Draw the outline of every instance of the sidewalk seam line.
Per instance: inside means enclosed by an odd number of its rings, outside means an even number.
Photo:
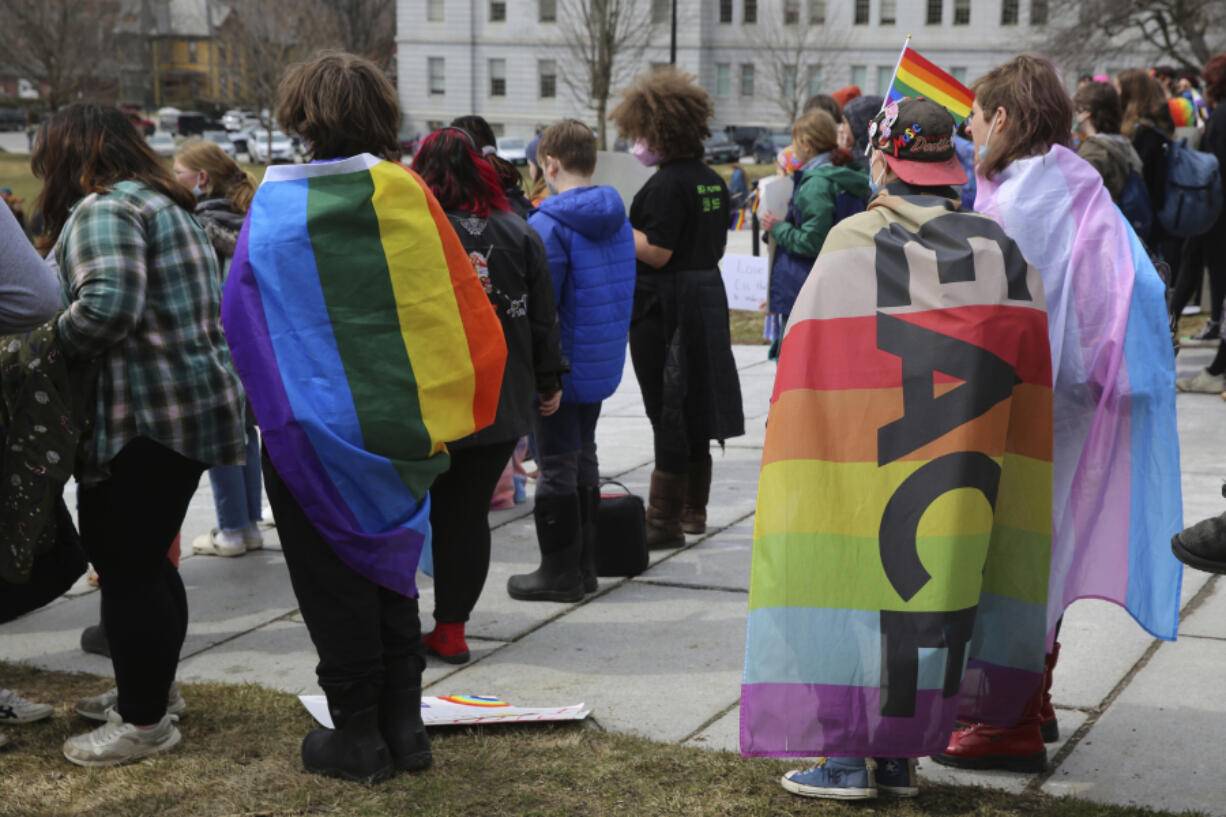
[[[713,716],[704,722],[696,729],[683,738],[679,743],[683,744],[693,739],[729,713],[739,705],[740,701],[739,697],[732,702],[732,703],[720,710]]]

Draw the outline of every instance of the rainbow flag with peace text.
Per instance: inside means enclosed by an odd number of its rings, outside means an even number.
[[[974,94],[962,83],[909,47],[909,40],[904,49],[887,96],[885,104],[899,101],[907,97],[913,98],[924,97],[945,107],[959,124],[971,115]]]
[[[428,491],[435,477],[449,467],[445,445],[493,422],[507,353],[500,324],[448,218],[421,179],[402,165],[362,154],[341,161],[269,167],[241,233],[223,296],[222,319],[234,360],[250,400],[271,462],[317,530],[347,564],[374,582],[406,595],[416,596],[414,577],[422,549],[430,537]]]
[[[756,511],[740,726],[742,753],[747,756],[923,756],[943,752],[957,718],[1011,726],[1040,682],[1046,645],[1046,609],[1051,550],[1052,432],[1051,361],[1042,281],[1011,239],[989,218],[956,212],[948,200],[891,191],[833,229],[797,300],[784,337],[768,421]]]

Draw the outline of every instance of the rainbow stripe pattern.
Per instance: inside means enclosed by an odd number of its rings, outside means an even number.
[[[952,211],[950,203],[933,197],[880,195],[867,212],[844,220],[832,230],[794,308],[783,342],[767,428],[755,522],[740,730],[744,756],[921,756],[943,752],[957,718],[1011,725],[1040,681],[1044,658],[1051,524],[1052,391],[1043,286],[1037,273],[994,221]]]
[[[1165,287],[1142,244],[1115,207],[1096,170],[1067,149],[1056,145],[1045,155],[1015,161],[992,180],[980,179],[974,208],[998,222],[1039,270],[1048,294],[1056,417],[1054,472],[1053,563],[1048,600],[1048,625],[1051,629],[1068,604],[1079,598],[1104,599],[1123,606],[1148,633],[1172,641],[1178,630],[1182,566],[1171,553],[1170,538],[1183,528],[1179,446],[1175,406],[1175,371],[1165,304]]]
[[[223,296],[222,317],[231,352],[260,426],[269,459],[313,524],[345,562],[372,581],[406,595],[416,596],[414,577],[422,548],[430,536],[428,488],[449,463],[444,442],[465,436],[494,421],[506,352],[501,328],[469,260],[443,211],[419,177],[403,166],[364,154],[339,161],[269,167],[243,226]]]
[[[956,79],[908,46],[904,50],[885,103],[901,101],[905,97],[915,98],[924,97],[944,106],[959,124],[971,115],[974,94]]]
[[[1168,99],[1168,108],[1175,127],[1184,127],[1195,126],[1197,121],[1196,114],[1196,107],[1192,101],[1182,96],[1178,96]]]

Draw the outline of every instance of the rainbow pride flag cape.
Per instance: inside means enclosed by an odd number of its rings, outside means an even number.
[[[1052,426],[1050,354],[1042,282],[1017,247],[990,218],[955,212],[952,202],[894,188],[833,229],[796,302],[784,337],[768,422],[756,511],[740,726],[742,753],[747,756],[924,756],[944,751],[957,718],[1012,725],[1041,680],[1045,649],[1047,588],[1050,563]]]
[[[908,97],[915,98],[924,97],[945,107],[959,124],[971,115],[974,96],[972,92],[952,76],[909,47],[909,37],[890,87],[885,103],[896,102]]]
[[[428,491],[435,477],[449,467],[445,445],[494,421],[506,352],[501,326],[448,219],[421,179],[403,166],[363,154],[335,162],[269,167],[243,226],[223,296],[222,319],[235,364],[249,396],[271,462],[315,527],[345,562],[372,581],[406,595],[416,596],[414,577],[421,551],[430,536]]]
[[[1058,145],[1042,156],[1015,161],[994,179],[979,178],[975,209],[996,220],[1039,270],[1047,296],[1053,363],[1056,424],[1054,470],[1053,565],[1048,601],[1048,624],[1051,628],[1067,606],[1078,598],[1105,599],[1121,605],[1152,635],[1173,641],[1178,627],[1182,567],[1170,550],[1171,537],[1183,528],[1179,452],[1175,407],[1174,364],[1165,304],[1165,288],[1140,241],[1118,211],[1095,168]]]

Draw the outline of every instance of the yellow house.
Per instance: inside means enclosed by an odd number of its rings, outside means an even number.
[[[150,4],[153,18],[149,39],[151,57],[154,106],[190,107],[201,101],[225,101],[235,89],[225,87],[229,82],[229,73],[222,68],[226,63],[225,46],[217,41],[215,34],[229,12],[226,4],[212,0],[155,0]]]

